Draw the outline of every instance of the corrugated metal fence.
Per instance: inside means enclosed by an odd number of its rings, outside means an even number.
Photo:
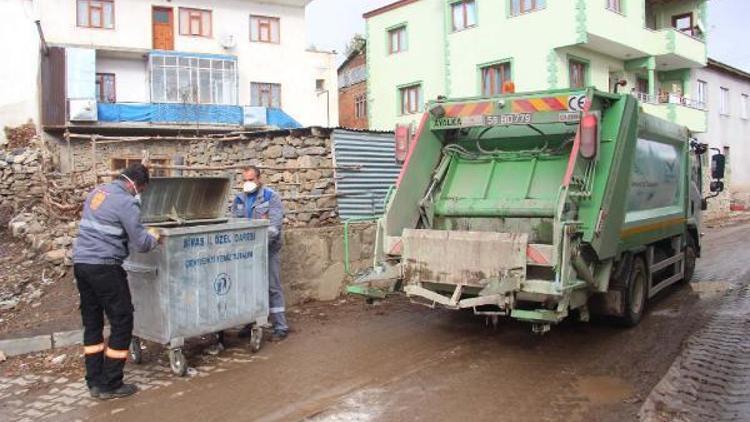
[[[336,129],[333,133],[333,148],[335,165],[345,167],[357,165],[357,169],[340,169],[335,172],[336,191],[338,195],[338,205],[340,217],[344,220],[359,217],[381,216],[384,211],[384,199],[391,186],[395,184],[401,168],[400,164],[396,162],[394,134],[390,132],[373,132]]]

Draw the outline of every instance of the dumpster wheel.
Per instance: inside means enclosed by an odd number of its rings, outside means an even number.
[[[258,352],[262,347],[263,333],[263,329],[257,324],[253,326],[251,333],[250,346],[251,344],[251,351],[254,353]]]
[[[129,356],[132,363],[138,364],[142,364],[142,355],[141,342],[139,338],[133,337],[130,344],[129,349]]]
[[[170,365],[172,372],[176,375],[181,376],[185,376],[188,368],[186,360],[184,354],[181,349],[170,349],[168,353],[169,353],[169,357]]]

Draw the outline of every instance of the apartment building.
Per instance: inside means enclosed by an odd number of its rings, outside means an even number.
[[[21,45],[3,42],[3,48],[19,53],[19,68],[12,71],[23,81],[23,88],[15,87],[12,79],[0,83],[15,89],[0,95],[0,110],[12,108],[22,115],[0,124],[16,123],[27,115],[51,135],[82,129],[177,129],[187,127],[233,130],[244,127],[337,126],[337,95],[326,95],[328,89],[336,89],[335,53],[309,50],[305,34],[305,7],[311,0],[217,0],[208,2],[193,0],[6,0],[2,10],[12,12],[3,29],[3,39],[18,38]]]
[[[750,206],[750,146],[750,73],[709,58],[707,67],[695,71],[693,82],[697,101],[706,105],[708,112],[707,132],[698,135],[699,140],[728,155],[728,188],[733,197],[746,206]]]
[[[366,54],[364,46],[363,46],[352,51],[338,69],[339,120],[340,126],[347,128],[364,129],[368,129],[367,110],[367,83]]]
[[[690,83],[694,71],[706,65],[706,0],[402,0],[364,14],[367,30],[368,112],[370,126],[375,129],[392,129],[396,125],[414,125],[426,101],[444,95],[451,97],[486,96],[500,95],[505,81],[513,81],[517,92],[587,86],[606,91],[628,92],[638,96],[647,112],[687,126],[698,133],[706,130],[705,105],[695,99],[694,85]]]

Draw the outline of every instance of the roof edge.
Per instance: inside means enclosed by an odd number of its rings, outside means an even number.
[[[712,58],[708,58],[707,63],[707,67],[713,67],[718,69],[735,75],[746,79],[750,80],[750,73],[717,60]]]
[[[400,0],[395,2],[391,3],[363,14],[363,18],[368,19],[375,16],[391,11],[415,2],[420,0]]]

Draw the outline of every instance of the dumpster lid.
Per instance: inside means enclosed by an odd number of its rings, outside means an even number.
[[[181,222],[195,220],[209,220],[223,217],[230,188],[230,179],[226,177],[157,177],[151,179],[146,191],[142,194],[141,217],[143,223],[154,223],[170,221]]]

